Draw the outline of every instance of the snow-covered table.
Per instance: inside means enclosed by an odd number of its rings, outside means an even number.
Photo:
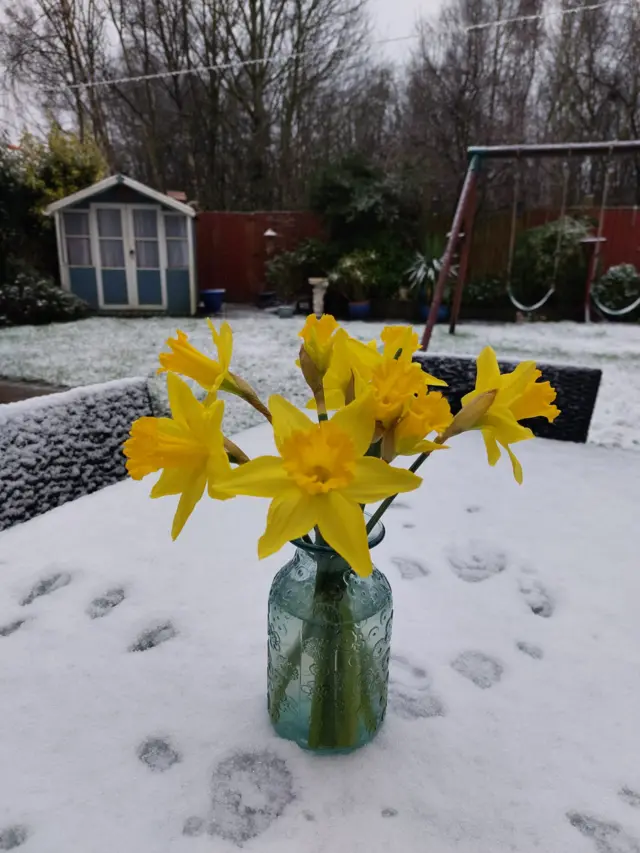
[[[173,500],[149,501],[149,483],[122,482],[0,534],[0,850],[16,848],[33,853],[192,853],[244,850],[284,853],[386,852],[530,853],[631,853],[640,851],[640,567],[637,559],[640,453],[539,441],[518,447],[525,471],[524,487],[514,484],[507,461],[494,470],[487,467],[480,436],[465,436],[425,465],[426,486],[401,500],[386,516],[387,536],[374,555],[392,582],[396,602],[389,714],[377,741],[353,755],[320,759],[273,735],[266,713],[266,599],[271,578],[290,550],[259,564],[254,554],[267,503],[252,499],[200,504],[177,544],[169,540]],[[264,448],[268,433],[260,427],[236,437],[249,454]]]

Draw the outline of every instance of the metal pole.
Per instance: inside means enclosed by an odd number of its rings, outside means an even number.
[[[455,213],[448,242],[443,256],[441,268],[433,296],[430,310],[421,343],[423,351],[427,351],[442,299],[445,285],[448,278],[454,252],[465,215],[470,195],[475,184],[480,163],[480,158],[477,154],[471,158],[465,178],[461,193]]]
[[[531,144],[496,146],[472,146],[467,149],[468,157],[478,156],[496,158],[515,158],[520,156],[530,158],[552,156],[561,156],[565,157],[572,154],[594,155],[599,154],[622,154],[640,151],[640,139],[622,141],[575,143],[551,144]]]
[[[460,311],[464,289],[466,282],[469,260],[471,249],[476,206],[477,181],[474,181],[469,195],[469,200],[467,208],[467,214],[463,224],[464,236],[456,285],[453,298],[449,330],[449,334],[454,334]]]

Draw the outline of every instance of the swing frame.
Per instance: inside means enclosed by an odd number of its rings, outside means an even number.
[[[449,334],[454,334],[458,321],[466,279],[471,248],[476,207],[478,177],[484,162],[493,159],[506,159],[562,157],[566,159],[572,156],[605,155],[614,156],[640,151],[640,140],[613,141],[594,143],[538,144],[492,146],[472,146],[467,149],[468,166],[450,230],[421,343],[423,352],[427,350],[433,331],[456,250],[461,239],[462,243],[457,279],[453,295],[449,329]],[[591,287],[597,268],[602,240],[596,240],[590,261],[585,292],[585,323],[590,321]],[[598,231],[601,238],[604,205],[602,205]]]

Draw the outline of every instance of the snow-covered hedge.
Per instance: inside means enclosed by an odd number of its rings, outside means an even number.
[[[52,508],[113,483],[126,476],[122,445],[134,420],[140,416],[153,414],[145,378],[135,378],[88,386],[57,394],[0,406],[0,530],[29,519]]]

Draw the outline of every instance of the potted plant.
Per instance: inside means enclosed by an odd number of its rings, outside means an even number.
[[[341,257],[336,266],[329,275],[329,283],[334,286],[344,295],[348,302],[349,318],[354,319],[365,319],[369,317],[371,309],[370,297],[372,289],[375,283],[375,270],[377,262],[377,254],[372,250],[364,250],[360,249]]]
[[[442,258],[444,250],[443,239],[438,235],[432,234],[427,236],[424,250],[416,252],[413,260],[406,272],[409,283],[409,289],[414,295],[418,302],[421,321],[426,321],[429,310],[429,304],[442,267]],[[438,321],[446,321],[449,311],[448,306],[442,303],[437,316]],[[450,277],[457,275],[457,267],[452,266],[450,270]],[[448,295],[447,289],[445,295],[445,302]]]
[[[266,278],[269,285],[275,292],[279,303],[276,310],[280,317],[290,317],[294,315],[296,298],[299,289],[300,269],[300,264],[295,252],[282,252],[268,261],[266,272]]]

